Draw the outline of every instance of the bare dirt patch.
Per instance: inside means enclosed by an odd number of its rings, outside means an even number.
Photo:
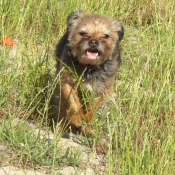
[[[76,139],[76,135],[71,134],[67,134],[67,138],[59,138],[58,146],[62,148],[62,153],[65,154],[65,152],[68,148],[73,152],[77,153],[77,151],[80,155],[80,162],[78,166],[67,166],[59,167],[55,169],[53,174],[57,174],[70,175],[78,174],[82,175],[89,174],[93,175],[102,174],[105,168],[105,164],[104,155],[102,154],[97,154],[97,152],[82,144]],[[51,171],[47,168],[42,167],[42,169],[35,168],[31,169],[22,169],[14,166],[13,164],[12,166],[8,165],[9,166],[4,166],[0,168],[0,175],[27,175],[46,175]],[[50,143],[54,139],[56,139],[54,135],[51,131],[47,131],[43,129],[39,130],[35,124],[31,123],[29,123],[30,127],[37,135],[39,131],[42,139],[43,136],[47,136],[47,137]],[[0,154],[1,154],[8,151],[6,146],[1,145],[0,148]]]

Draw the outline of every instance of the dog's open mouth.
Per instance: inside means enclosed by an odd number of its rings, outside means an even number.
[[[87,50],[85,53],[85,54],[87,58],[88,59],[89,59],[93,60],[98,58],[99,54],[98,50]]]

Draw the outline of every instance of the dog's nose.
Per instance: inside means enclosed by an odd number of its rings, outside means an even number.
[[[96,47],[100,44],[99,43],[97,40],[91,39],[93,40],[89,40],[89,45],[92,47]]]

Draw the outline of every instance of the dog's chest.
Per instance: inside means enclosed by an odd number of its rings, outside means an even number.
[[[102,91],[104,91],[106,86],[107,86],[106,83],[111,76],[113,76],[113,72],[115,71],[110,71],[109,66],[102,65],[98,66],[86,66],[78,64],[74,64],[74,70],[76,70],[76,73],[78,78],[76,81],[77,86],[79,86],[84,89],[84,90],[89,92],[91,94],[97,95],[104,92]],[[104,64],[108,65],[108,62]]]
[[[83,89],[87,92],[92,95],[96,95],[95,96],[99,94],[100,93],[102,93],[104,89],[103,82],[103,81],[98,74],[100,73],[98,72],[87,70],[89,71],[85,72],[84,73],[81,77],[81,85]]]
[[[92,85],[92,83],[82,81],[83,88],[87,90],[85,91],[87,91],[91,94],[94,92],[92,91],[96,91],[95,90]]]
[[[82,91],[87,92],[90,94],[96,94],[97,88],[98,77],[96,76],[96,72],[91,70],[92,69],[82,69],[84,68],[80,69],[80,67],[77,71],[76,69],[76,76],[77,74],[76,78],[75,75],[73,79],[75,89],[77,89],[77,88]]]

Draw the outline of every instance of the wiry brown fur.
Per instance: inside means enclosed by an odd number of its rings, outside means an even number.
[[[115,80],[115,76],[121,62],[120,57],[119,41],[123,38],[124,32],[122,24],[117,20],[104,16],[96,14],[88,14],[78,10],[70,14],[67,20],[67,31],[59,41],[56,48],[57,74],[61,72],[61,79],[56,88],[54,94],[54,104],[57,110],[57,117],[59,121],[62,121],[62,127],[67,125],[70,126],[73,132],[82,132],[88,134],[89,131],[81,124],[83,119],[87,124],[93,117],[93,109],[97,109],[106,96],[112,92]],[[97,55],[95,59],[89,59],[88,52],[93,52]]]

